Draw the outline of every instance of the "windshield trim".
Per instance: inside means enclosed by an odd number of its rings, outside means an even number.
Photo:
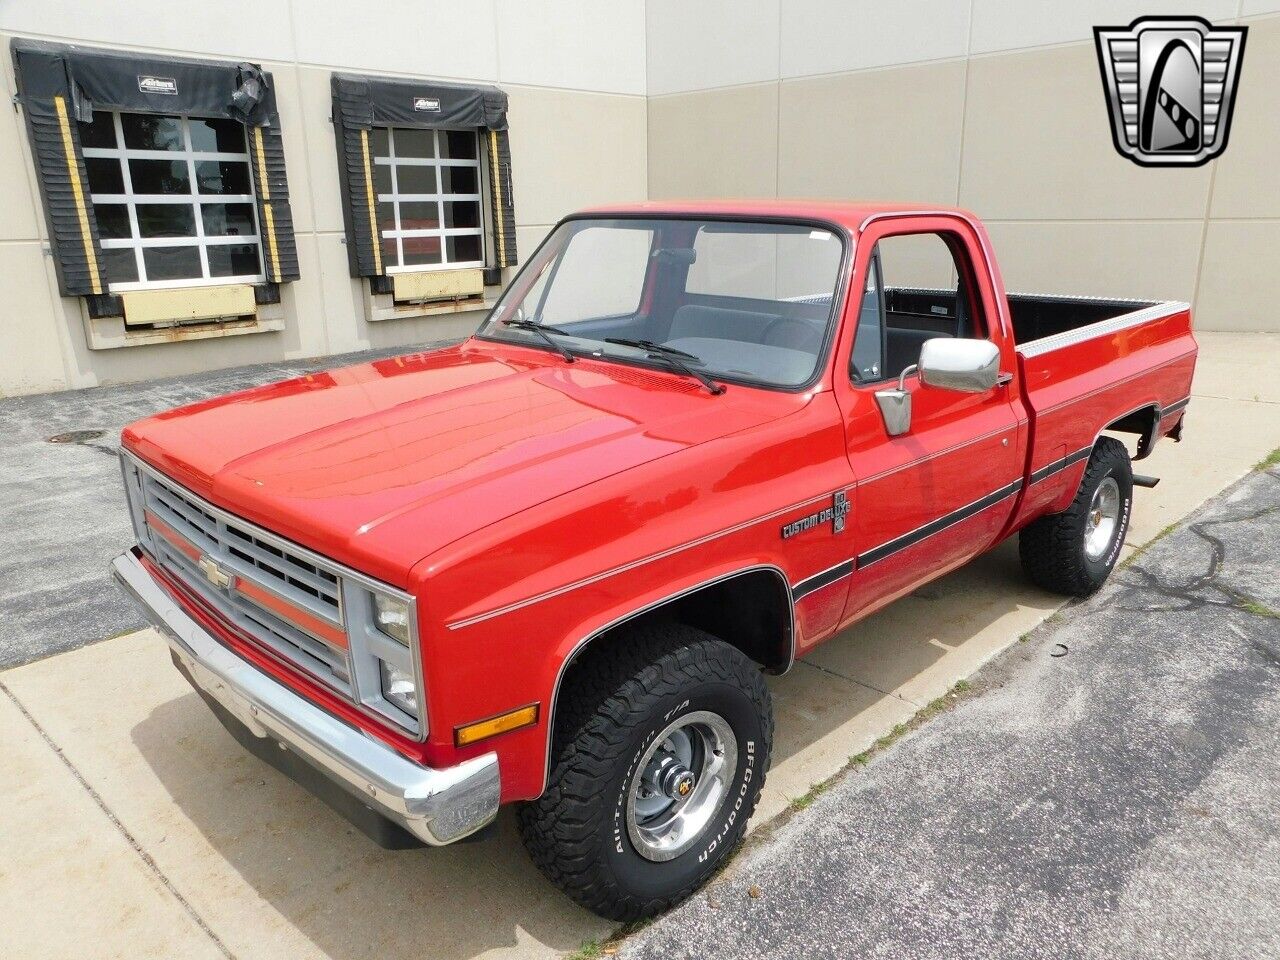
[[[848,278],[854,254],[853,236],[846,226],[834,220],[799,216],[696,213],[692,212],[611,211],[604,210],[566,215],[552,227],[504,290],[503,294],[520,279],[524,272],[563,225],[577,221],[648,220],[699,221],[733,223],[758,223],[820,228],[831,232],[841,243],[842,250],[823,342],[816,359],[812,375],[801,385],[785,385],[709,371],[703,372],[718,382],[785,393],[802,393],[812,388],[822,377],[828,365],[838,326],[836,318],[843,315],[849,287]],[[623,357],[595,350],[585,351],[566,344],[566,348],[576,357],[659,370],[681,376],[670,365],[643,357]],[[495,319],[501,296],[472,336],[479,341],[555,353],[548,345],[540,342],[523,343],[502,337],[482,334],[478,331]]]

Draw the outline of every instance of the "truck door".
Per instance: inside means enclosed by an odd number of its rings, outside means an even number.
[[[844,422],[849,460],[858,479],[851,517],[856,557],[844,621],[886,603],[990,547],[1010,517],[1022,479],[1018,415],[1012,391],[1002,384],[984,393],[966,393],[923,386],[914,374],[904,378],[911,405],[910,426],[904,434],[893,436],[874,394],[895,386],[903,370],[916,363],[925,340],[936,337],[989,338],[1002,348],[1002,370],[1012,370],[1012,353],[985,260],[972,257],[980,248],[976,235],[957,217],[921,217],[871,222],[859,240],[853,287],[861,295],[856,324],[846,324],[837,354],[834,383]]]

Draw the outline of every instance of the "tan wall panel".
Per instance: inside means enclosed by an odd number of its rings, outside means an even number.
[[[1006,286],[1011,291],[1140,298],[1190,300],[1193,293],[1202,224],[1198,222],[1085,222],[1001,222],[987,223]]]
[[[1007,219],[1127,219],[1203,217],[1206,207],[1210,168],[1158,169],[1139,167],[1114,150],[1093,45],[1083,44],[971,60],[960,204],[985,217]]]
[[[1206,235],[1202,272],[1194,325],[1200,329],[1246,331],[1280,331],[1280,228],[1280,220],[1258,220],[1254,221],[1215,221],[1210,223]],[[1261,362],[1272,363],[1274,358],[1262,357]]]
[[[647,185],[646,111],[644,98],[508,86],[513,188],[518,224],[548,224],[581,207],[644,199]]]
[[[316,266],[310,274],[310,287],[314,292],[316,307],[323,315],[329,349],[337,354],[368,348],[368,343],[364,332],[366,325],[362,292],[362,280],[350,276],[344,236],[338,233],[317,233],[314,238]],[[303,262],[304,269],[308,269],[311,264]]]
[[[776,187],[777,151],[778,84],[769,83],[649,99],[648,113],[649,151],[649,196],[656,199],[679,197],[774,196]]]
[[[18,110],[0,110],[4,117],[0,119],[0,183],[3,187],[4,215],[0,217],[0,240],[35,240],[42,234],[36,217],[43,217],[27,142],[25,118]],[[15,86],[11,56],[7,52],[10,37],[0,33],[0,42],[6,52],[0,93],[6,102],[13,97]]]
[[[1280,17],[1250,21],[1235,109],[1226,152],[1211,164],[1216,167],[1211,210],[1211,217],[1280,217],[1280,122],[1277,118],[1276,92],[1280,89]]]
[[[964,63],[949,62],[783,82],[781,86],[779,194],[785,196],[955,203],[963,108]]]
[[[47,271],[52,268],[38,241],[0,244],[0,303],[4,303],[3,332],[0,336],[0,396],[58,390],[68,386],[64,369]]]
[[[338,351],[329,341],[326,314],[327,305],[322,290],[322,270],[317,247],[317,237],[313,232],[296,235],[302,281],[281,285],[281,296],[287,322],[297,336],[297,347],[292,349],[291,356],[310,357]]]

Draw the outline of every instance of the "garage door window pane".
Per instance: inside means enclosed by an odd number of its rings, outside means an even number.
[[[131,228],[128,211],[128,206],[124,204],[94,204],[94,211],[100,239],[127,239],[131,237]]]
[[[404,265],[433,265],[441,263],[441,239],[436,236],[423,236],[421,237],[407,237],[403,239],[404,257]]]
[[[234,204],[206,203],[201,205],[204,232],[206,236],[252,236],[256,234],[253,204]]]
[[[107,282],[112,283],[130,283],[138,281],[136,258],[134,250],[127,249],[107,249],[103,251],[103,260]]]
[[[434,201],[426,202],[401,202],[400,207],[400,230],[414,230],[435,229],[439,227],[439,205]]]
[[[192,118],[190,122],[191,147],[194,152],[213,152],[242,154],[246,152],[245,128],[240,122],[227,119],[200,119]]]
[[[444,204],[445,210],[445,226],[449,228],[480,227],[480,206],[478,202],[464,202],[449,202]]]
[[[136,209],[140,237],[147,238],[185,237],[195,235],[195,221],[193,208],[185,204],[137,204]]]
[[[421,166],[399,165],[396,172],[397,178],[397,194],[435,194],[437,190],[436,168],[429,166]]]
[[[478,190],[478,172],[476,168],[451,166],[451,167],[442,168],[443,182],[442,192],[450,194],[475,194]]]
[[[251,192],[249,168],[247,163],[223,161],[197,161],[196,172],[200,193],[205,194],[232,195],[244,195]]]
[[[98,111],[93,114],[93,119],[91,123],[82,123],[78,124],[80,141],[83,148],[112,148],[116,146],[116,138],[113,113]]]
[[[442,131],[441,140],[441,156],[454,159],[476,159],[477,142],[476,133],[469,131]]]
[[[447,248],[449,261],[458,263],[478,261],[482,260],[481,239],[478,235],[468,235],[464,236],[451,236],[447,238]]]
[[[435,138],[433,130],[401,129],[396,131],[396,157],[427,158],[435,156]]]
[[[144,249],[144,263],[148,279],[153,280],[171,280],[186,279],[202,276],[202,270],[198,246],[167,247],[153,247]]]
[[[92,194],[124,194],[124,183],[120,160],[112,158],[87,157],[85,161],[88,178],[89,187]]]
[[[261,272],[258,248],[256,244],[237,244],[212,246],[208,248],[208,256],[210,272],[213,277],[224,277],[254,275]]]
[[[133,159],[128,162],[133,194],[170,195],[191,193],[187,161],[182,160]]]
[[[126,113],[121,115],[121,126],[124,136],[125,148],[139,150],[180,151],[184,149],[181,118],[173,116],[164,116]]]

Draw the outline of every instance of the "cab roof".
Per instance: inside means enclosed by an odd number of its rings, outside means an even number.
[[[714,200],[671,200],[649,201],[589,208],[581,211],[577,215],[605,216],[611,214],[669,216],[678,215],[752,218],[757,217],[791,217],[810,220],[833,221],[855,234],[867,218],[876,214],[928,211],[974,219],[972,214],[960,208],[934,204],[796,199],[720,199]]]

